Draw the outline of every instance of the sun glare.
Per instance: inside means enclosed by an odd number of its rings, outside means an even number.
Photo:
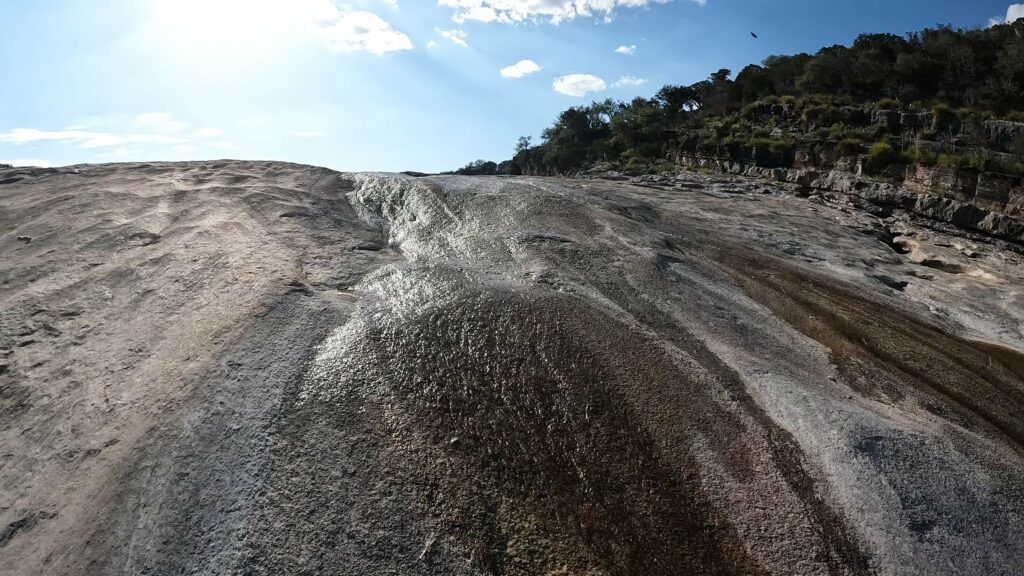
[[[300,43],[315,36],[319,24],[335,16],[338,9],[328,0],[160,0],[152,16],[150,33],[160,48],[194,60],[221,63],[225,60],[244,60],[253,62],[270,56],[291,44]]]

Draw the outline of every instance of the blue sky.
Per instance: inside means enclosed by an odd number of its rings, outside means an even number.
[[[737,71],[772,54],[788,54],[851,41],[861,32],[903,33],[944,22],[960,27],[981,27],[1008,14],[1006,0],[157,0],[0,0],[0,46],[4,75],[0,89],[0,162],[52,165],[92,162],[229,158],[287,160],[347,170],[440,170],[454,168],[476,158],[509,158],[518,135],[537,135],[565,107],[607,97],[624,99],[651,94],[666,83],[691,83],[724,66]]]

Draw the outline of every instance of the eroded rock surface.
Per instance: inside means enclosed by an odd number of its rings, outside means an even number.
[[[1024,572],[1024,258],[1016,247],[993,239],[924,227],[912,215],[821,193],[802,199],[760,180],[690,175],[665,185],[586,180],[348,175],[288,164],[226,162],[97,166],[0,173],[2,307],[0,571],[12,574],[969,574],[1015,574]]]

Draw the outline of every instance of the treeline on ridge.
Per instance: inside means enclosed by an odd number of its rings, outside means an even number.
[[[869,155],[874,167],[892,163],[1000,163],[989,167],[1016,173],[1024,173],[1024,132],[1012,133],[995,156],[985,152],[992,147],[991,120],[1024,121],[1024,19],[984,29],[955,30],[946,25],[901,36],[890,34],[863,34],[849,47],[839,45],[823,48],[813,55],[772,56],[735,74],[725,68],[692,85],[665,85],[651,98],[638,97],[627,103],[609,99],[564,110],[535,147],[528,138],[520,138],[514,158],[500,163],[478,160],[454,172],[461,174],[569,174],[594,164],[626,169],[655,166],[669,151],[683,149],[712,156],[742,159],[769,166],[792,164],[794,148],[810,140],[829,140],[845,153]],[[915,112],[927,119],[908,133],[872,116],[879,111]]]

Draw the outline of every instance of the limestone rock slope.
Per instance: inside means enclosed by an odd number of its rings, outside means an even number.
[[[1018,574],[1024,572],[1024,260],[1018,245],[934,226],[895,206],[884,209],[831,195],[794,196],[770,182],[727,176],[687,176],[663,185],[592,180],[436,177],[338,173],[320,168],[268,162],[177,163],[0,170],[0,574],[592,574]]]

